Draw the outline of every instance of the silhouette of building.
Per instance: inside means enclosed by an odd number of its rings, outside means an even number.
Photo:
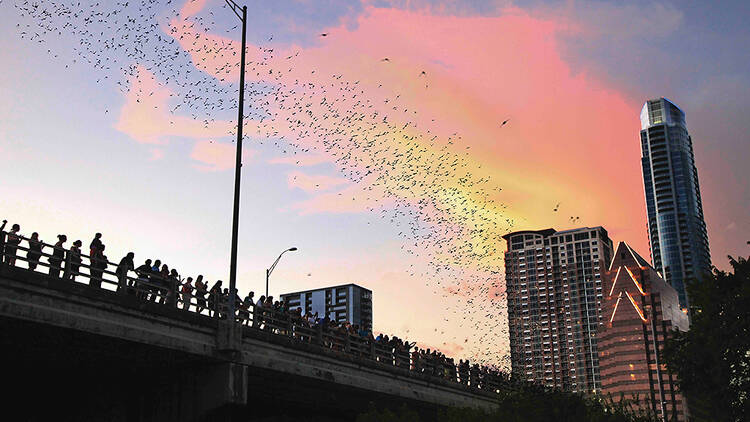
[[[668,372],[661,356],[665,339],[675,330],[686,331],[689,327],[688,315],[680,308],[677,290],[664,281],[658,272],[624,242],[620,242],[604,278],[605,297],[603,307],[603,323],[599,332],[599,359],[603,394],[610,394],[614,400],[627,399],[640,401],[639,406],[649,408],[664,421],[686,421],[686,407],[683,397],[676,389],[674,377]]]
[[[302,308],[303,315],[308,312],[313,313],[317,312],[322,319],[327,314],[330,319],[339,322],[350,322],[370,331],[372,330],[372,291],[355,284],[342,285],[292,293],[282,294],[280,298],[286,302],[290,309]]]
[[[678,292],[681,306],[687,309],[689,302],[685,288],[686,281],[711,270],[709,247],[691,138],[687,130],[684,112],[664,97],[645,102],[640,115],[641,123],[642,168],[648,217],[648,230],[650,242],[650,251],[653,265]]]
[[[515,375],[528,381],[572,391],[592,393],[599,391],[601,384],[598,371],[599,365],[596,332],[600,322],[602,291],[602,271],[611,260],[612,243],[603,227],[585,227],[559,232],[553,229],[514,232],[503,236],[508,244],[505,263],[512,370]]]

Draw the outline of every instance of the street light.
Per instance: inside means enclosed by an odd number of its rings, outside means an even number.
[[[266,298],[268,298],[269,292],[269,278],[271,273],[274,269],[283,255],[285,253],[291,251],[297,251],[297,247],[292,247],[282,252],[274,262],[270,268],[266,270]]]
[[[244,100],[245,61],[246,37],[247,6],[240,7],[234,0],[225,0],[225,1],[242,23],[242,36],[239,89],[238,120],[237,131],[236,155],[233,218],[230,269],[229,290],[228,313],[231,316],[229,320],[234,322],[235,308],[236,306],[234,298],[236,297],[237,253],[239,214],[242,146],[242,139]],[[241,16],[238,10],[241,10]]]

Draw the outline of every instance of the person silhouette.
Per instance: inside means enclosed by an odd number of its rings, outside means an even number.
[[[39,238],[38,232],[34,232],[28,241],[29,249],[27,255],[28,266],[31,271],[35,270],[39,263],[39,260],[42,254],[43,242]]]
[[[89,286],[97,288],[101,288],[102,283],[103,279],[103,274],[107,267],[108,262],[105,254],[104,256],[105,245],[101,243],[101,246],[96,250],[94,255],[90,257],[90,276]]]
[[[21,241],[21,237],[19,233],[20,229],[20,225],[17,224],[13,224],[10,232],[8,233],[5,248],[5,262],[11,266],[15,266],[17,248]]]
[[[81,252],[80,247],[82,246],[82,242],[80,240],[76,240],[73,244],[68,253],[68,265],[65,272],[64,278],[73,281],[75,281],[76,276],[79,274],[80,265],[82,261],[81,256]]]
[[[62,269],[62,263],[65,258],[65,251],[64,244],[67,240],[66,235],[62,234],[57,236],[58,240],[55,244],[53,248],[53,254],[48,259],[50,266],[49,271],[49,275],[56,278],[60,278],[60,273]]]
[[[116,272],[118,280],[118,292],[123,292],[127,286],[127,290],[128,294],[133,294],[134,292],[133,288],[135,283],[128,281],[127,276],[129,271],[135,271],[134,262],[134,252],[129,252],[126,256],[122,258],[117,267]]]
[[[90,246],[90,252],[89,256],[92,257],[95,255],[96,251],[101,250],[103,245],[101,240],[102,234],[100,233],[96,233],[94,239],[91,241]]]

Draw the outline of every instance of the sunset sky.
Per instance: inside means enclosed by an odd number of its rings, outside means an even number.
[[[248,3],[248,90],[238,272],[239,292],[264,291],[264,271],[282,250],[295,245],[300,251],[286,254],[271,277],[271,294],[352,282],[373,290],[375,330],[397,334],[456,355],[503,352],[503,301],[491,297],[498,289],[478,288],[474,283],[502,284],[502,235],[511,230],[604,226],[614,241],[625,241],[649,257],[638,131],[640,109],[646,99],[666,96],[685,111],[695,153],[713,264],[726,269],[726,255],[747,254],[750,235],[750,102],[749,7],[746,2],[653,1],[433,1],[278,0]],[[77,18],[58,15],[47,20],[61,32],[43,32],[19,0],[0,2],[0,216],[51,243],[58,232],[86,242],[99,230],[113,262],[132,249],[138,262],[157,257],[184,275],[204,274],[209,280],[228,279],[234,167],[236,108],[189,110],[177,107],[183,99],[205,94],[205,85],[181,85],[176,82],[208,81],[214,93],[199,101],[232,101],[238,82],[239,30],[237,20],[222,0],[176,1],[150,10],[153,31],[139,49],[159,51],[155,39],[181,53],[172,62],[146,62],[126,53],[140,42],[119,23],[91,37],[74,30]],[[343,128],[332,120],[331,107],[343,113],[366,106],[371,113]],[[290,105],[298,101],[319,130],[307,138]],[[393,133],[390,124],[399,126],[399,139],[363,147],[373,132]],[[362,134],[362,139],[321,147],[331,133]],[[469,183],[435,165],[448,159],[468,175]],[[86,43],[103,43],[109,35],[118,41],[97,57]],[[274,88],[287,95],[287,103],[269,94]],[[107,11],[107,7],[83,4],[86,11]],[[375,155],[393,165],[376,167]],[[334,105],[321,105],[322,98],[341,100]],[[448,277],[435,265],[450,267]]]

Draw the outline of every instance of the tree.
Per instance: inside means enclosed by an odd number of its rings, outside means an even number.
[[[743,421],[750,413],[750,337],[750,262],[742,257],[736,260],[730,256],[729,260],[734,272],[729,273],[715,269],[710,276],[700,281],[688,282],[687,289],[691,304],[692,322],[689,331],[676,333],[665,343],[664,358],[669,370],[676,375],[679,387],[687,399],[688,408],[694,421]]]
[[[645,411],[627,400],[615,401],[608,397],[596,396],[586,396],[580,393],[565,392],[527,383],[518,383],[498,395],[498,407],[491,411],[467,408],[449,408],[435,417],[423,417],[421,420],[434,420],[438,422],[610,422],[656,422],[656,418],[646,409]],[[382,422],[387,421],[398,422],[407,421],[414,422],[420,420],[415,411],[404,406],[397,411],[381,410],[371,407],[369,411],[358,416],[356,422]]]

